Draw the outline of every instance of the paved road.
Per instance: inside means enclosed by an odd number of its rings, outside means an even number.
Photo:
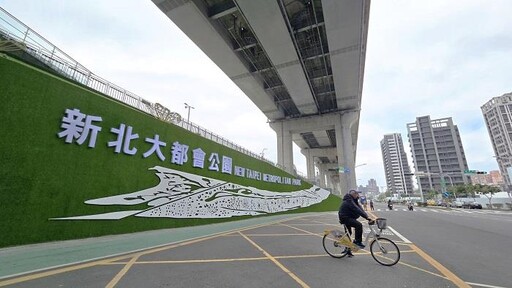
[[[390,223],[404,236],[422,249],[466,282],[470,283],[474,287],[512,287],[512,241],[512,213],[508,211],[476,210],[429,208],[418,208],[414,211],[408,211],[402,206],[396,206],[394,211],[386,211],[385,207],[378,205],[375,213],[382,217],[388,218]]]
[[[321,244],[324,229],[339,228],[336,212],[261,217],[214,226],[220,229],[215,234],[212,227],[195,227],[185,230],[167,230],[163,232],[149,232],[109,239],[101,238],[101,243],[109,243],[102,246],[117,248],[116,240],[126,246],[140,247],[135,242],[155,244],[154,236],[161,238],[173,233],[178,240],[163,239],[167,244],[126,254],[73,264],[11,277],[7,276],[0,278],[0,286],[19,287],[341,287],[471,287],[465,282],[484,283],[511,287],[510,283],[489,278],[474,277],[464,269],[472,269],[473,265],[459,269],[475,255],[473,249],[463,249],[464,256],[450,256],[453,247],[445,245],[446,234],[439,238],[436,232],[427,232],[439,226],[451,230],[444,225],[450,214],[400,211],[384,212],[374,212],[380,216],[388,217],[391,228],[385,231],[385,236],[395,240],[401,249],[401,261],[393,267],[381,266],[372,259],[367,250],[359,251],[354,258],[335,259],[326,255]],[[93,255],[100,245],[91,239],[86,241],[77,241],[80,245],[69,244],[63,245],[67,252],[49,249],[46,257],[43,252],[47,244],[36,246],[42,249],[37,253],[23,248],[0,250],[0,256],[14,262],[17,254],[28,264],[31,260],[54,259],[56,254],[74,254],[73,250],[84,250]],[[192,233],[190,229],[209,232],[202,237]],[[182,231],[195,236],[189,240],[183,239]],[[405,241],[397,234],[402,234],[416,243]],[[506,264],[507,259],[501,255],[501,264]],[[5,261],[0,261],[0,270],[5,267]],[[130,238],[130,246],[121,241]],[[418,217],[419,225],[415,224],[414,217]]]

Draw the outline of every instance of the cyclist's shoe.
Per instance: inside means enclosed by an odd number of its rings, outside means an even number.
[[[349,248],[347,252],[347,257],[351,258],[354,257],[354,256]]]
[[[359,247],[360,249],[364,249],[365,247],[365,246],[362,242],[358,242],[354,241],[353,243]]]

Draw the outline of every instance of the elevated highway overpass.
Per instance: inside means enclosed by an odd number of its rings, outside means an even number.
[[[355,164],[364,72],[369,16],[370,0],[152,0],[156,6],[188,36],[253,102],[266,116],[271,127],[277,134],[277,163],[293,174],[293,154],[292,143],[297,143],[307,160],[307,175],[310,180],[318,180],[320,185],[339,191],[344,191],[356,187]],[[319,170],[319,178],[315,174],[315,165]]]

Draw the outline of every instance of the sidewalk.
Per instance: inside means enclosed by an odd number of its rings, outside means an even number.
[[[291,218],[307,215],[311,213],[290,214],[260,217],[237,221],[198,226],[170,229],[165,229],[126,234],[83,239],[45,243],[13,247],[0,249],[0,279],[37,271],[109,257],[183,241],[221,233],[246,227],[280,221]]]

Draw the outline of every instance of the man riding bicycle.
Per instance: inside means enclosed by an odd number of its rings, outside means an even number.
[[[348,229],[349,234],[352,235],[352,227],[355,228],[355,239],[353,243],[362,249],[365,247],[362,242],[362,235],[363,231],[362,224],[356,218],[362,217],[370,221],[371,219],[359,204],[358,201],[359,195],[356,190],[351,190],[343,197],[343,201],[338,213],[340,223],[346,225]],[[352,254],[349,250],[348,256],[352,256]]]

